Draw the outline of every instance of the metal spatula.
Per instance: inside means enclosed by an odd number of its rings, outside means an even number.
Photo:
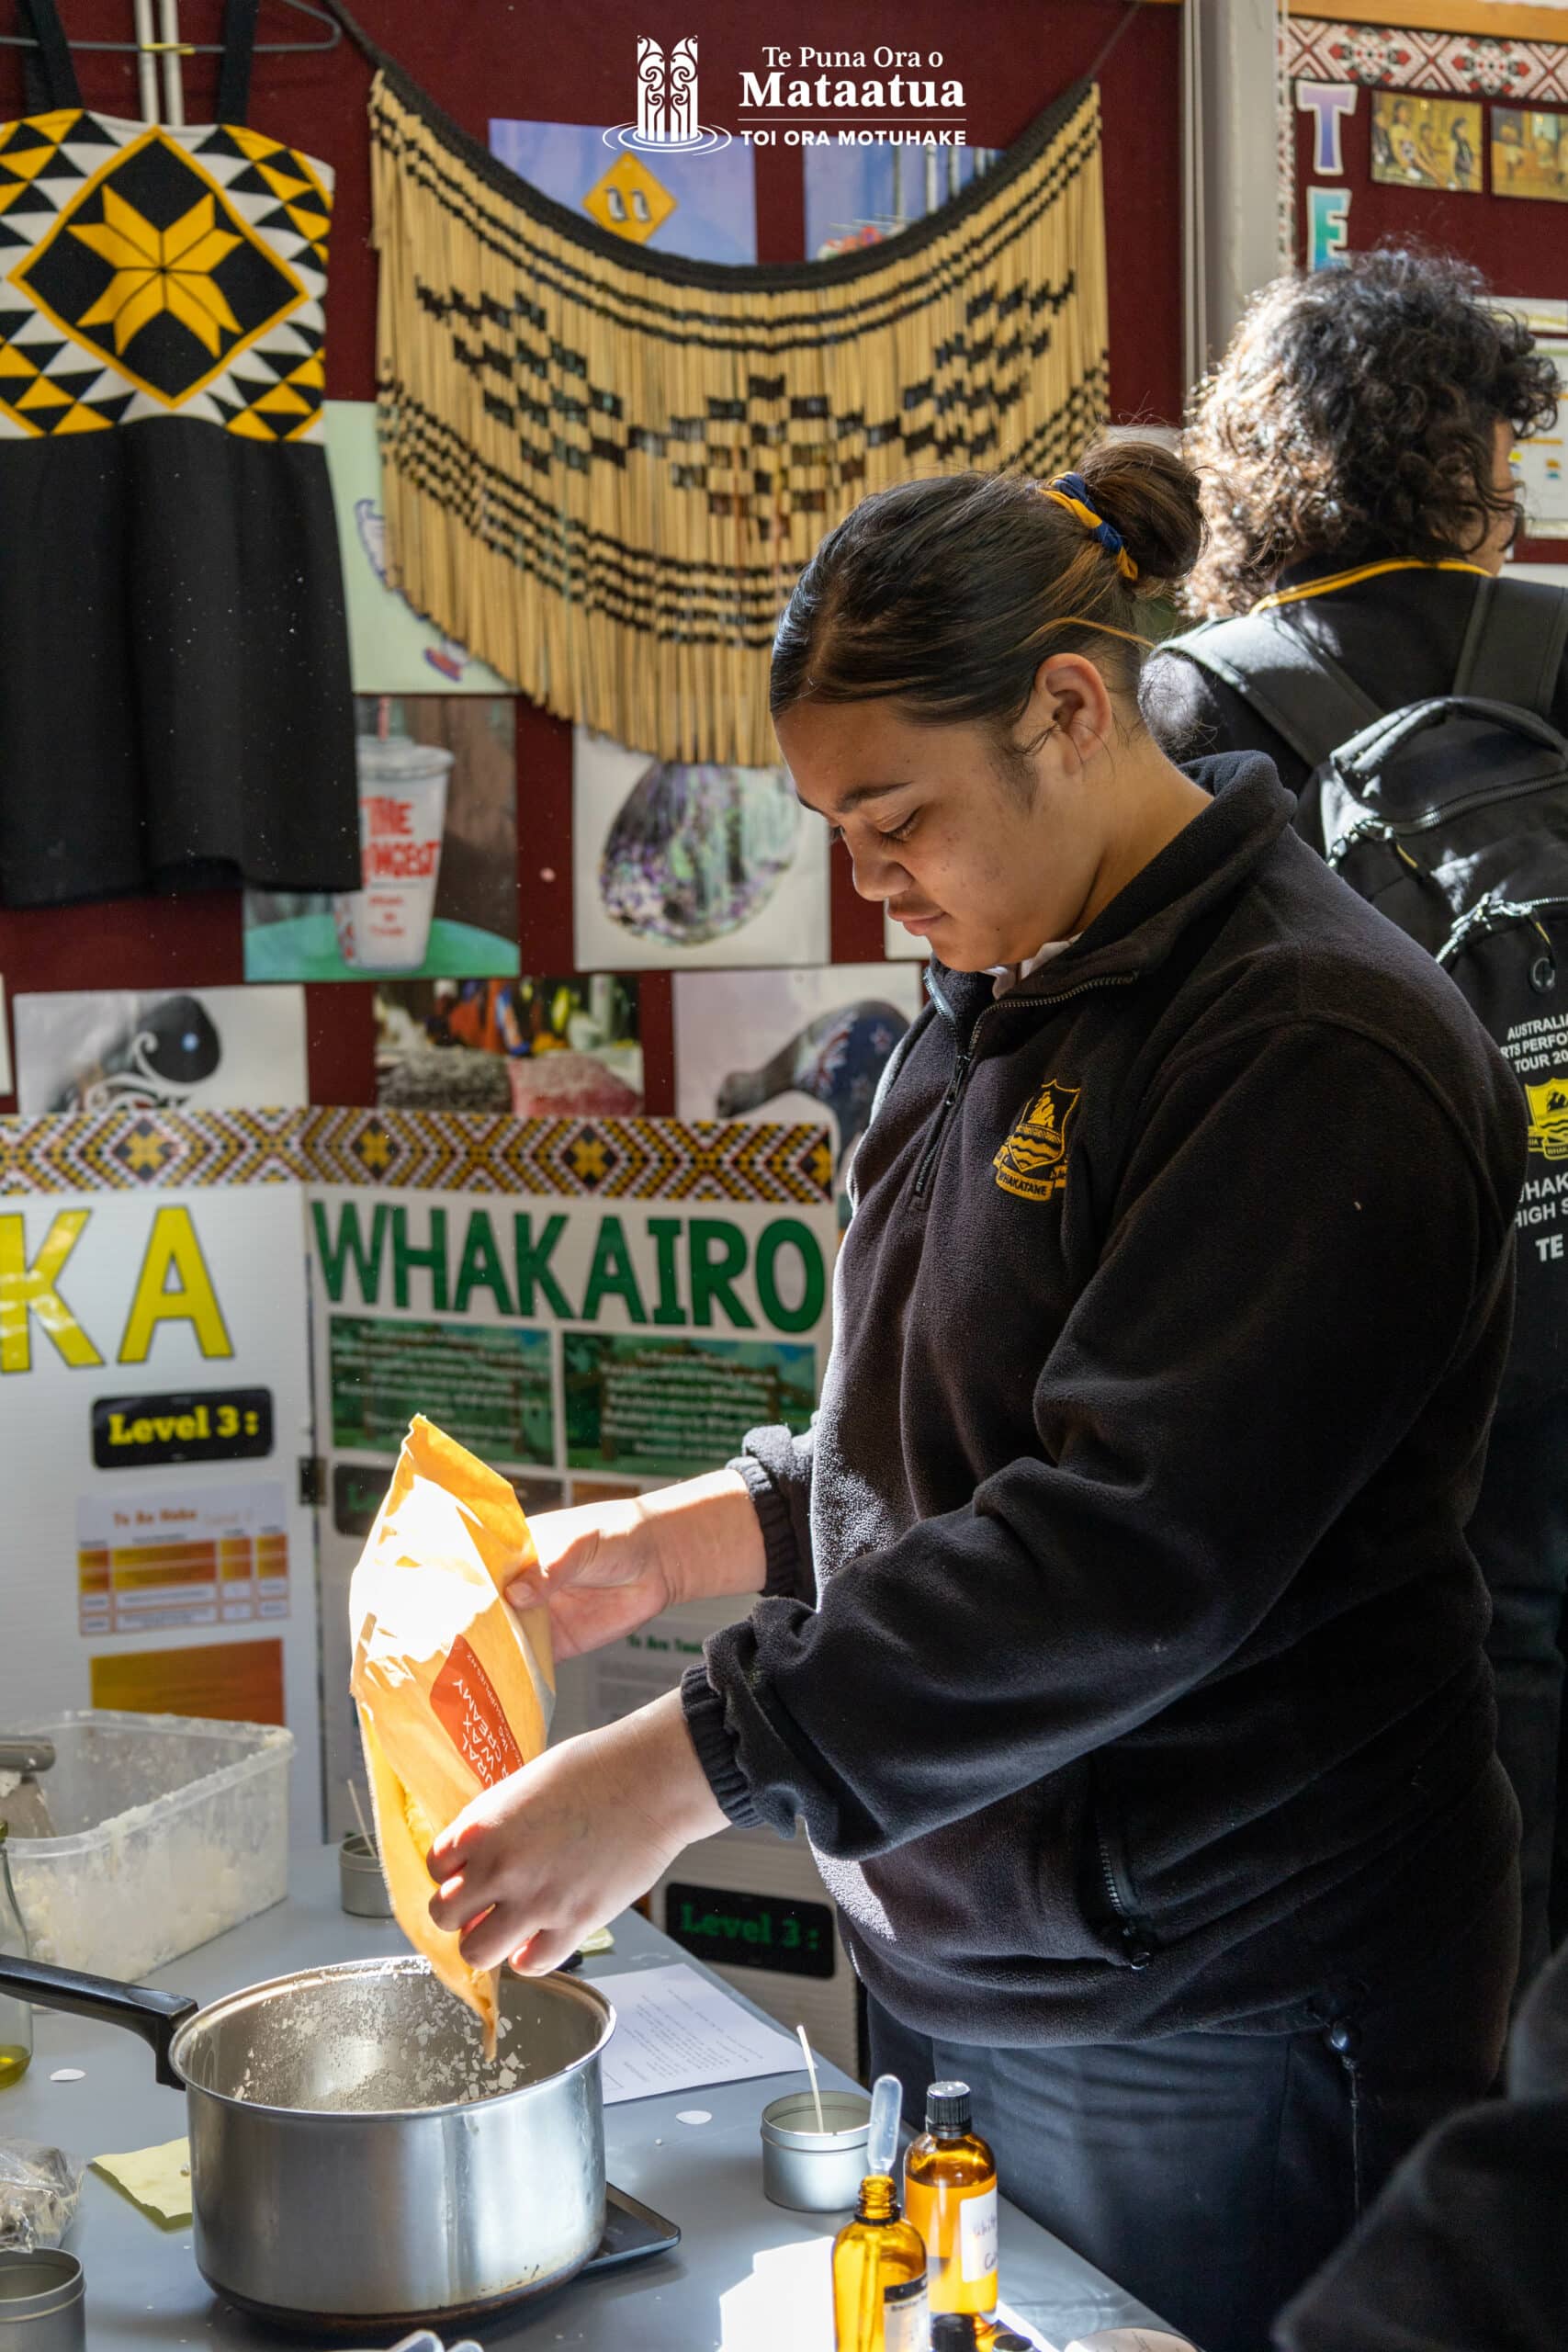
[[[36,1775],[52,1767],[56,1754],[51,1741],[40,1736],[0,1735],[0,1818],[6,1821],[13,1837],[51,1838],[57,1834]]]

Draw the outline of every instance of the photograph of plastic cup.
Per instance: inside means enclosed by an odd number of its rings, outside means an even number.
[[[452,751],[400,739],[361,736],[356,739],[362,865],[362,888],[334,895],[333,912],[340,953],[345,964],[357,970],[417,971],[426,960],[435,901]]]

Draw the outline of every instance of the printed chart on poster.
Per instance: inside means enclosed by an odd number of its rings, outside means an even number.
[[[288,1524],[284,1487],[275,1482],[238,1487],[197,1487],[120,1496],[99,1491],[77,1499],[77,1551],[80,1629],[84,1635],[281,1619],[288,1614]]]
[[[417,695],[436,692],[503,695],[512,690],[507,680],[425,620],[388,581],[389,550],[374,402],[326,401],[323,406],[326,447],[343,563],[353,685],[356,695]]]
[[[1538,539],[1568,539],[1568,428],[1561,408],[1551,423],[1513,447],[1511,462],[1523,503],[1528,535]],[[1534,336],[1538,352],[1553,363],[1560,389],[1568,382],[1568,300],[1554,297],[1512,298],[1505,306],[1521,318]]]
[[[828,829],[821,820],[801,807],[785,769],[662,763],[581,727],[574,730],[573,855],[576,959],[579,968],[705,968],[826,963],[829,956]]]
[[[357,1736],[347,1697],[347,1581],[413,1412],[421,1412],[515,1481],[527,1510],[622,1494],[722,1465],[751,1426],[776,1421],[802,1430],[814,1412],[828,1349],[829,1274],[836,1237],[829,1138],[820,1125],[693,1128],[666,1120],[512,1123],[465,1114],[343,1111],[315,1114],[310,1210],[314,1371],[329,1495],[319,1527],[329,1807],[357,1764]]]
[[[363,887],[336,894],[244,893],[244,950],[246,980],[353,980],[383,975],[467,978],[513,975],[520,969],[516,876],[515,709],[510,696],[382,695],[355,701]]]
[[[17,996],[15,1007],[17,1109],[24,1116],[122,1107],[291,1106],[309,1101],[304,994],[299,987],[200,989],[164,992],[116,990],[64,991]]]
[[[752,151],[739,141],[694,154],[674,150],[651,155],[615,143],[604,128],[498,118],[490,123],[490,148],[498,160],[557,202],[585,213],[601,227],[637,245],[705,261],[749,265],[756,260],[754,178]]]
[[[30,1641],[0,1645],[0,1723],[24,1726],[30,1715],[91,1705],[287,1723],[298,1740],[290,1799],[294,1836],[312,1843],[321,1837],[313,1524],[299,1497],[299,1461],[313,1453],[302,1196],[293,1140],[301,1112],[111,1110],[11,1123],[0,1149],[0,1453],[9,1496],[9,1600]]]
[[[639,1035],[638,982],[635,977],[596,973],[520,976],[505,980],[380,981],[376,989],[376,1100],[386,1108],[508,1111],[516,1116],[615,1117],[637,1114],[643,1109],[643,1059]]]

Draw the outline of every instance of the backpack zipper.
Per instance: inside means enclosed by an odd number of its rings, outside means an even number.
[[[983,1009],[972,1027],[968,1044],[957,1053],[953,1073],[939,1109],[935,1128],[917,1169],[913,1188],[914,1197],[923,1197],[953,1111],[960,1099],[976,1055],[976,1045],[982,1026],[995,1013],[1006,1009],[1017,997],[1016,989]],[[1043,1012],[1095,989],[1129,984],[1140,975],[1134,973],[1104,975],[1047,998],[1022,998],[1022,1005]]]
[[[1543,897],[1527,901],[1508,901],[1494,891],[1486,892],[1456,925],[1434,959],[1443,967],[1466,945],[1472,936],[1515,922],[1529,922],[1538,933],[1555,974],[1555,954],[1551,938],[1539,919],[1543,910],[1568,908],[1568,897]]]
[[[1488,806],[1502,806],[1563,786],[1562,773],[1522,785],[1510,791],[1482,790],[1428,808],[1415,817],[1395,823],[1381,819],[1364,819],[1334,844],[1327,854],[1330,865],[1337,865],[1339,856],[1359,838],[1379,838],[1396,847],[1398,836],[1427,831],[1450,820]]]

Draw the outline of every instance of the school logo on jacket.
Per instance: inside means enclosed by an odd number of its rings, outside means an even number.
[[[998,1187],[1021,1197],[1045,1202],[1066,1186],[1068,1132],[1082,1091],[1052,1079],[1035,1094],[1022,1116],[997,1154],[993,1163]]]
[[[1568,1159],[1568,1079],[1555,1075],[1541,1083],[1526,1085],[1529,1114],[1529,1148],[1551,1159]]]

